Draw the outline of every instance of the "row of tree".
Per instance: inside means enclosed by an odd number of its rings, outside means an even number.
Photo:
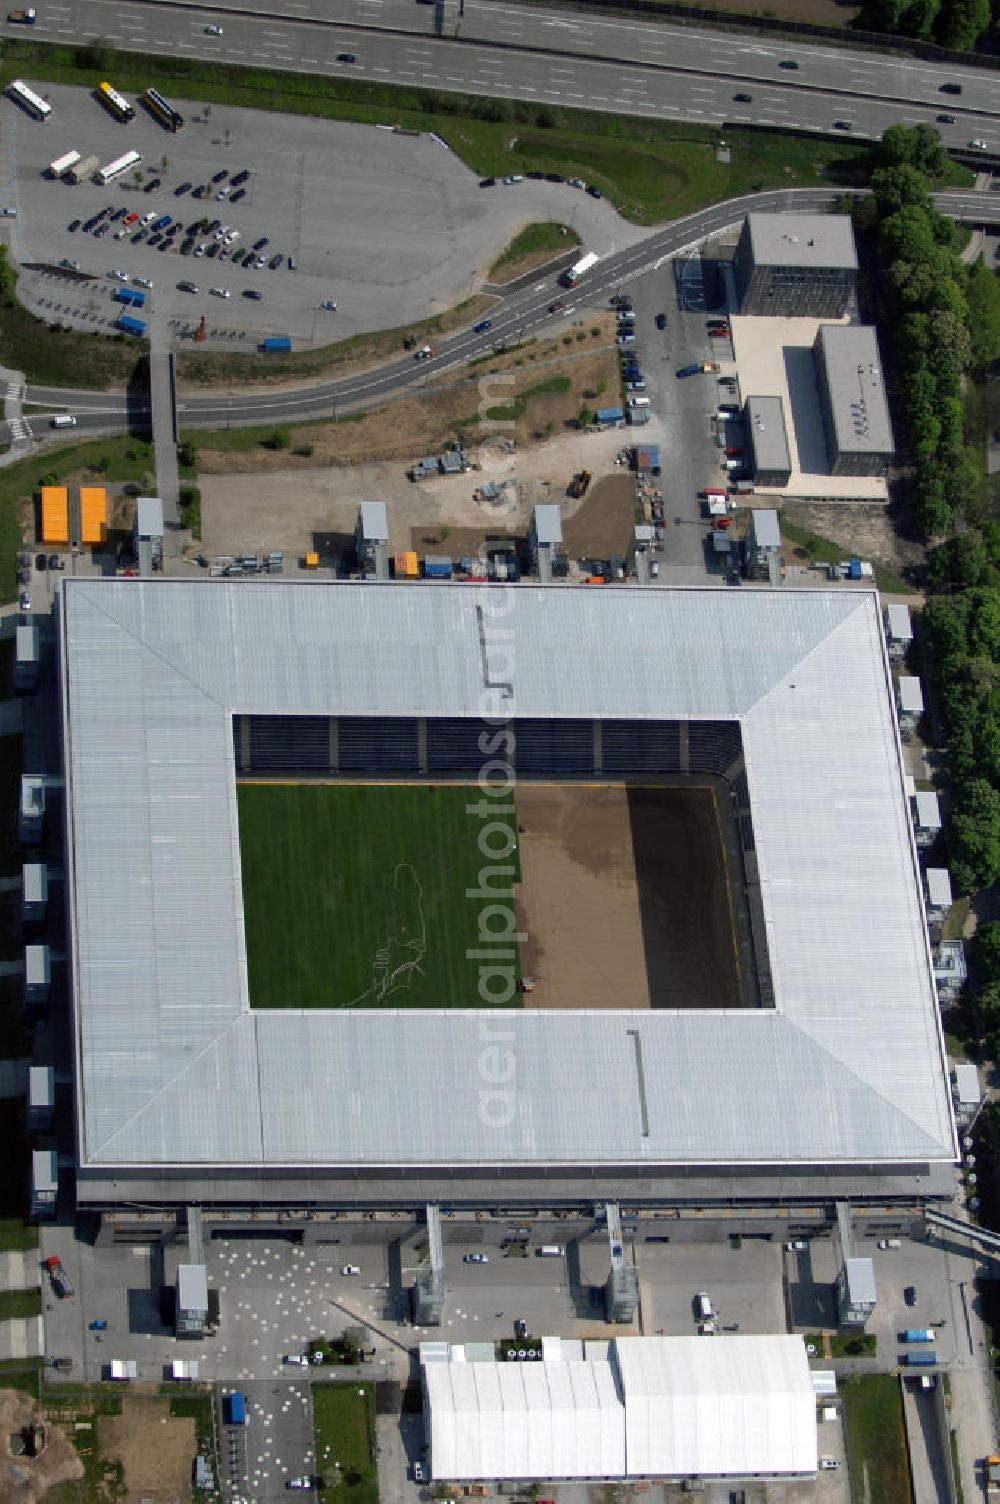
[[[966,446],[962,382],[966,371],[978,376],[1000,356],[1000,286],[990,270],[980,265],[967,270],[956,251],[955,225],[933,207],[932,182],[942,174],[946,163],[937,133],[928,125],[910,129],[892,126],[880,143],[871,182],[872,195],[858,210],[859,227],[875,231],[896,344],[898,368],[907,374],[903,397],[909,431],[910,454],[915,463],[914,497],[917,520],[926,537],[939,537],[952,530],[955,516],[977,484],[982,467],[978,454]]]
[[[886,34],[906,36],[932,42],[954,51],[970,51],[989,27],[991,19],[991,0],[863,0],[857,23],[861,28]]]

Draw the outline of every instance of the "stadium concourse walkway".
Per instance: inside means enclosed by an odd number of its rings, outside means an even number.
[[[165,527],[175,534],[180,522],[179,501],[179,478],[177,458],[177,432],[174,358],[169,349],[169,334],[161,320],[154,318],[150,324],[150,347],[149,370],[151,422],[154,448],[157,494],[161,500]]]

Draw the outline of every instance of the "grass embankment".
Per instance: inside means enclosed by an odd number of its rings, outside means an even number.
[[[0,245],[0,341],[4,364],[9,368],[24,372],[38,383],[101,389],[126,384],[147,347],[129,336],[85,332],[51,326],[28,311],[16,298],[16,275],[8,264],[6,248]]]
[[[482,821],[468,812],[469,790],[463,787],[274,785],[246,783],[237,788],[250,997],[253,1007],[466,1007],[480,1005],[478,962],[468,959],[479,947],[479,906],[465,896],[478,888],[483,859],[478,842]],[[355,767],[377,777],[366,747],[351,748],[342,722],[339,751],[341,774]],[[317,729],[315,755],[317,777],[329,767],[329,731],[324,721]]]
[[[0,1321],[22,1318],[31,1318],[40,1315],[42,1311],[42,1302],[40,1289],[17,1289],[0,1291]]]
[[[489,277],[494,284],[505,284],[534,269],[544,265],[561,253],[581,244],[581,238],[573,228],[556,223],[540,222],[528,225],[514,237],[490,268]]]
[[[891,1375],[848,1375],[841,1387],[852,1498],[874,1504],[912,1504],[899,1381]]]
[[[835,564],[851,556],[851,550],[832,540],[790,523],[782,511],[780,515],[781,534],[785,542],[794,544],[809,562]],[[913,588],[895,571],[873,559],[874,579],[880,591],[893,594],[914,594]]]
[[[830,1355],[834,1358],[857,1357],[875,1357],[877,1349],[877,1339],[874,1333],[855,1333],[830,1332],[809,1334],[805,1340],[816,1347],[817,1353],[823,1354],[828,1342]]]
[[[377,1504],[378,1486],[375,1456],[375,1415],[374,1386],[370,1384],[320,1382],[312,1385],[316,1466],[316,1474],[320,1482],[318,1493],[322,1500],[336,1500],[338,1504]]]

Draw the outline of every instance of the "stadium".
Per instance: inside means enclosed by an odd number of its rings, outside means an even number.
[[[71,986],[77,1070],[77,1201],[115,1223],[168,1217],[192,1201],[229,1218],[289,1224],[364,1211],[407,1214],[430,1200],[457,1208],[582,1210],[609,1195],[638,1208],[803,1207],[834,1196],[901,1204],[947,1192],[957,1146],[877,595],[862,591],[585,590],[410,584],[67,580],[61,592],[59,624]]]

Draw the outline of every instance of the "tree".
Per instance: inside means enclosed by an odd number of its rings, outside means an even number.
[[[944,493],[942,480],[937,468],[928,462],[920,474],[916,483],[914,501],[918,527],[925,538],[939,537],[947,533],[953,523],[953,513],[950,503]]]
[[[928,577],[935,590],[961,588],[978,583],[987,560],[986,550],[981,533],[976,529],[970,529],[953,537],[932,552],[928,560]],[[968,596],[947,599],[937,597],[929,599],[921,618],[932,654],[937,661],[968,653],[967,626],[970,609]]]
[[[939,12],[936,29],[936,39],[942,46],[957,51],[969,51],[988,28],[991,20],[990,0],[944,0]]]
[[[897,209],[883,218],[879,232],[880,252],[886,260],[903,259],[909,261],[933,258],[937,247],[930,218],[923,206],[914,200],[907,200]],[[892,174],[894,179],[908,169],[898,169]]]
[[[891,214],[908,205],[927,210],[930,203],[929,195],[930,185],[921,172],[910,163],[902,162],[877,168],[872,174],[871,181],[872,192],[883,214]]]
[[[996,983],[1000,993],[1000,923],[989,922],[978,925],[971,942],[970,953],[977,981],[983,988]]]
[[[968,592],[969,615],[967,635],[971,655],[990,657],[994,662],[1000,662],[1000,592],[991,588],[980,588]]]
[[[949,837],[952,854],[952,869],[960,892],[971,893],[990,886],[1000,878],[1000,792],[983,778],[972,778],[965,783],[960,792],[959,805],[951,820]]]
[[[982,376],[1000,356],[1000,285],[994,273],[980,259],[969,272],[967,280],[967,324],[970,340],[970,364],[974,375]]]
[[[931,178],[937,177],[943,170],[945,163],[945,155],[942,149],[938,132],[930,125],[921,124],[914,126],[896,125],[888,128],[874,149],[874,157],[878,167],[891,167],[908,166]]]

